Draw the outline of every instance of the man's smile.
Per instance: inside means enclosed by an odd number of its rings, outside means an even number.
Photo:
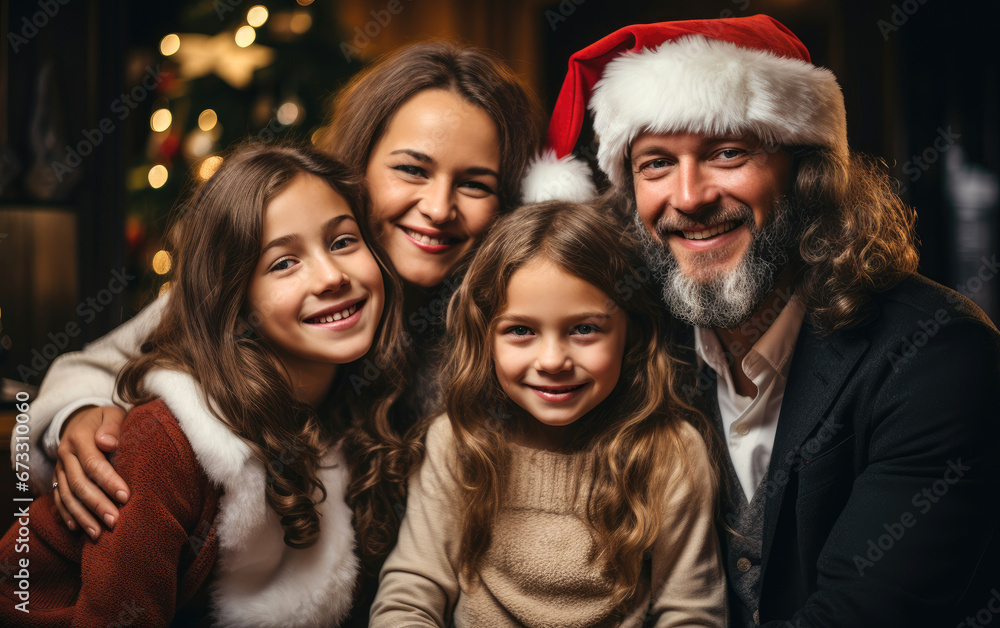
[[[742,224],[736,221],[727,221],[711,227],[705,227],[701,229],[686,229],[673,232],[688,240],[704,240],[733,230]]]

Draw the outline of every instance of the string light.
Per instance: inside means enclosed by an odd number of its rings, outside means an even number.
[[[159,275],[165,275],[170,271],[172,264],[172,260],[170,254],[164,250],[159,250],[153,257],[151,265],[154,272]]]
[[[263,5],[257,5],[250,8],[247,13],[247,21],[250,26],[255,27],[259,27],[263,25],[268,18],[268,11]]]
[[[252,26],[244,25],[237,30],[235,36],[235,41],[238,46],[245,48],[249,46],[254,42],[256,35],[256,31]]]
[[[182,148],[185,156],[192,160],[197,160],[211,153],[214,147],[214,143],[211,132],[206,132],[199,129],[194,129],[188,134],[183,143]]]
[[[170,126],[172,122],[172,115],[168,109],[163,108],[155,111],[150,118],[150,125],[152,130],[158,132],[166,131]]]
[[[160,52],[165,56],[170,56],[178,52],[180,45],[180,37],[176,34],[171,33],[162,38],[160,45]]]
[[[168,176],[168,169],[164,166],[159,164],[152,167],[149,172],[147,177],[149,183],[152,188],[157,189],[163,186],[167,182]]]
[[[278,108],[276,116],[278,122],[283,125],[290,125],[295,123],[299,117],[300,113],[300,108],[293,102],[286,102]]]
[[[198,122],[199,128],[203,131],[210,131],[215,127],[218,121],[218,117],[215,111],[211,109],[207,109],[202,111],[198,118]]]
[[[224,161],[222,157],[217,155],[206,158],[200,165],[197,174],[198,178],[204,181],[210,178],[217,171]]]

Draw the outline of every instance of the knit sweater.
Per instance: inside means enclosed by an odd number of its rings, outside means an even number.
[[[50,493],[30,503],[29,515],[6,532],[0,544],[0,564],[14,565],[27,558],[28,604],[21,611],[14,606],[26,600],[17,596],[19,582],[9,577],[0,584],[0,624],[7,626],[106,626],[122,618],[121,625],[166,626],[178,612],[190,620],[207,614],[207,579],[218,552],[217,524],[219,492],[207,480],[177,422],[161,400],[135,408],[124,423],[115,467],[133,489],[130,501],[121,507],[116,529],[91,543],[83,533],[72,533],[61,521]],[[27,523],[28,534],[23,536],[22,523]]]
[[[327,499],[317,505],[321,520],[319,539],[310,549],[298,550],[285,546],[278,516],[266,503],[264,469],[246,444],[210,412],[198,386],[188,375],[159,369],[146,376],[146,389],[161,399],[133,409],[126,419],[114,465],[132,490],[113,531],[104,533],[95,544],[66,530],[58,520],[50,494],[32,504],[30,553],[17,554],[13,528],[0,543],[0,561],[30,557],[31,591],[30,615],[13,609],[15,582],[9,579],[0,586],[3,599],[0,615],[1,625],[65,625],[104,626],[117,621],[124,609],[130,613],[120,625],[165,626],[178,611],[188,613],[176,625],[189,625],[188,618],[209,615],[213,626],[332,626],[341,621],[351,606],[358,569],[350,510],[344,501],[348,474],[339,446],[331,448],[321,460],[318,475],[327,491]]]
[[[610,582],[592,560],[593,539],[585,521],[586,498],[592,485],[584,454],[564,454],[512,446],[508,482],[490,544],[478,569],[478,581],[474,586],[459,576],[459,549],[463,508],[456,471],[455,440],[448,417],[438,417],[428,431],[426,459],[409,483],[407,508],[397,544],[383,567],[370,625],[374,628],[397,628],[405,626],[596,626],[613,625]],[[725,587],[713,518],[715,494],[707,451],[696,431],[686,424],[682,433],[693,470],[688,480],[671,484],[660,535],[651,548],[638,591],[621,626],[724,626],[726,622]]]

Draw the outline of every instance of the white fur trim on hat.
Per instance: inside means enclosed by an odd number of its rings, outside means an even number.
[[[616,187],[627,181],[623,169],[630,145],[643,132],[665,133],[683,131],[720,135],[749,132],[768,144],[823,146],[847,156],[846,117],[842,92],[832,72],[807,62],[700,36],[690,36],[666,43],[657,48],[625,53],[609,62],[595,88],[589,105],[594,115],[594,129],[599,139],[598,164]]]
[[[553,150],[546,150],[540,155],[535,157],[529,165],[522,184],[523,202],[528,203],[556,200],[575,202],[584,202],[596,196],[596,189],[589,166],[585,162],[568,155],[562,158],[557,158]]]

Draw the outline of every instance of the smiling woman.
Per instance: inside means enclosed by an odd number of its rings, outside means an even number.
[[[433,287],[449,276],[457,264],[477,243],[499,208],[500,150],[497,126],[483,110],[448,90],[428,89],[417,94],[398,109],[370,156],[366,171],[381,242],[403,280],[424,287]]]
[[[540,123],[538,102],[502,59],[487,51],[448,42],[429,42],[407,46],[381,59],[345,87],[334,100],[332,123],[318,144],[338,158],[365,171],[372,199],[376,233],[405,283],[431,289],[450,277],[475,248],[496,215],[510,210],[521,201],[521,177],[538,144]],[[408,311],[422,303],[407,303]]]

